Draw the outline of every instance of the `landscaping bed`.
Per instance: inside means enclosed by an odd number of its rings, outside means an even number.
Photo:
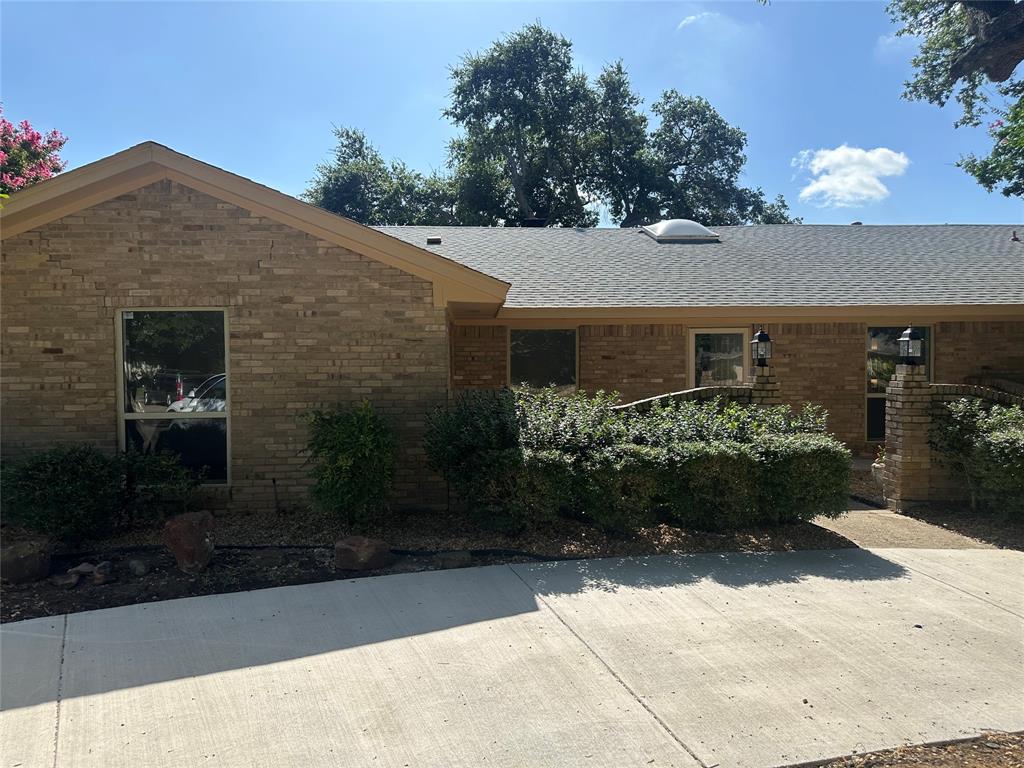
[[[71,588],[47,580],[21,585],[4,585],[0,616],[3,622],[152,601],[385,574],[432,570],[453,566],[474,566],[553,559],[726,551],[760,552],[853,547],[849,540],[810,523],[803,522],[714,533],[688,531],[665,524],[645,528],[629,536],[614,536],[569,520],[515,534],[485,531],[459,515],[410,513],[358,528],[359,533],[386,541],[399,556],[396,563],[383,569],[354,572],[334,570],[333,541],[350,532],[334,518],[308,512],[280,516],[231,515],[217,518],[213,536],[218,545],[209,567],[192,576],[179,571],[172,556],[161,544],[158,529],[139,530],[113,539],[80,543],[74,550],[54,551],[50,572],[60,575],[82,563],[111,562],[115,581],[95,585],[87,577]],[[128,569],[128,560],[142,560],[150,569],[144,576],[136,576]],[[5,539],[17,536],[17,532],[5,530]]]
[[[928,745],[908,746],[838,759],[821,764],[821,768],[906,768],[914,765],[923,768],[1024,768],[1024,734],[989,733],[977,738],[943,745]]]

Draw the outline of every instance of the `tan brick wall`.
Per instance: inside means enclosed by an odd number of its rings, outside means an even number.
[[[866,341],[867,325],[860,323],[801,323],[797,324],[771,324],[764,327],[773,340],[772,369],[778,380],[781,402],[799,409],[806,401],[820,404],[829,411],[829,429],[856,451],[868,451],[865,435],[866,401]]]
[[[444,502],[444,485],[425,471],[421,440],[425,411],[445,401],[448,383],[448,342],[444,310],[434,306],[429,282],[169,181],[163,181],[3,242],[2,307],[3,340],[2,437],[6,453],[63,442],[90,442],[114,451],[116,446],[114,310],[151,307],[226,307],[229,327],[233,505],[240,508],[273,508],[275,479],[281,504],[305,503],[308,480],[300,451],[306,439],[300,416],[310,408],[367,397],[393,420],[400,437],[395,502],[420,504]]]
[[[645,324],[641,325],[586,325],[579,328],[579,386],[588,392],[605,391],[618,391],[623,401],[628,402],[687,388],[687,356],[688,336],[687,329],[684,325]]]
[[[940,383],[961,384],[968,377],[986,373],[999,374],[1011,374],[1024,381],[1024,322],[1002,321],[986,322],[943,322],[934,325],[934,369],[933,381]]]
[[[451,331],[451,355],[452,385],[453,389],[470,388],[499,388],[507,385],[507,374],[508,328],[503,326],[452,326]]]

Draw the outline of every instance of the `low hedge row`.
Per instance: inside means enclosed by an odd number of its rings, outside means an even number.
[[[952,468],[963,479],[969,491],[972,509],[1010,515],[1024,515],[1024,410],[1019,406],[1006,407],[971,398],[963,398],[946,404],[943,410],[933,422],[931,443],[943,462]]]
[[[3,520],[63,541],[74,541],[86,538],[102,537],[168,512],[185,511],[193,501],[202,478],[181,465],[177,455],[165,453],[143,455],[134,451],[112,455],[104,453],[90,445],[66,445],[5,461],[0,478],[0,496]]]
[[[787,407],[762,409],[719,401],[660,405],[645,413],[615,409],[613,396],[562,395],[553,391],[468,391],[429,417],[425,446],[431,466],[444,475],[457,498],[485,521],[502,528],[565,517],[579,518],[606,529],[628,531],[665,519],[692,529],[719,530],[754,524],[786,522],[842,513],[846,506],[850,463],[849,451],[825,432],[825,412],[813,406],[796,415]]]

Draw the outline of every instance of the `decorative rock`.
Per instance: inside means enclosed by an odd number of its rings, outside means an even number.
[[[55,586],[62,586],[66,588],[71,589],[77,586],[81,578],[80,574],[76,572],[69,572],[62,575],[55,575],[49,578],[49,582]]]
[[[164,526],[164,542],[175,558],[179,569],[188,574],[194,574],[203,570],[209,563],[213,556],[214,546],[212,538],[213,518],[209,511],[185,513],[169,519]]]
[[[144,560],[138,559],[131,559],[127,561],[128,570],[136,577],[142,577],[148,574],[150,570],[150,564]]]
[[[463,568],[472,565],[472,555],[469,551],[461,550],[455,551],[440,552],[434,555],[433,560],[435,566],[442,569]]]
[[[341,570],[374,570],[386,567],[394,563],[397,558],[391,551],[387,543],[380,540],[359,536],[348,536],[336,542],[335,547],[335,568]]]
[[[84,562],[76,566],[67,570],[67,574],[88,575],[93,573],[96,567],[92,563]]]
[[[0,577],[13,584],[27,583],[44,579],[49,575],[51,553],[49,541],[42,539],[31,539],[10,544],[0,548]]]
[[[96,565],[92,573],[92,580],[95,585],[107,584],[116,580],[116,576],[114,572],[113,565],[110,561],[103,561]]]

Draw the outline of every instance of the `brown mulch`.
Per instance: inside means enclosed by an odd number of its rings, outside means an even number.
[[[351,532],[338,521],[310,512],[263,516],[238,514],[217,516],[214,536],[218,547],[212,564],[199,575],[189,576],[177,570],[172,557],[160,543],[160,529],[138,530],[113,539],[81,543],[73,550],[55,551],[50,572],[58,575],[83,562],[111,561],[117,578],[112,584],[94,585],[87,578],[71,588],[44,581],[23,585],[3,585],[0,614],[2,622],[160,600],[377,575],[437,569],[434,553],[465,549],[472,553],[471,566],[536,560],[728,551],[761,552],[854,547],[852,541],[809,522],[720,533],[695,532],[661,524],[629,537],[615,537],[579,523],[566,521],[514,535],[484,530],[455,514],[426,512],[396,515]],[[333,570],[333,541],[352,532],[386,540],[400,555],[397,564],[387,569],[357,573]],[[128,559],[143,559],[152,569],[144,577],[133,576],[127,566]],[[6,542],[18,537],[19,532],[4,528]]]
[[[930,505],[926,507],[915,507],[903,512],[902,514],[1002,548],[1024,551],[1024,519],[1000,515],[975,512],[963,505]]]
[[[988,733],[978,738],[944,745],[920,746],[908,746],[839,759],[822,764],[822,768],[903,768],[913,766],[925,768],[1024,768],[1024,734]]]
[[[871,473],[870,467],[860,468],[855,467],[851,472],[850,489],[851,496],[869,504],[884,508],[886,505],[881,486],[874,478]]]

